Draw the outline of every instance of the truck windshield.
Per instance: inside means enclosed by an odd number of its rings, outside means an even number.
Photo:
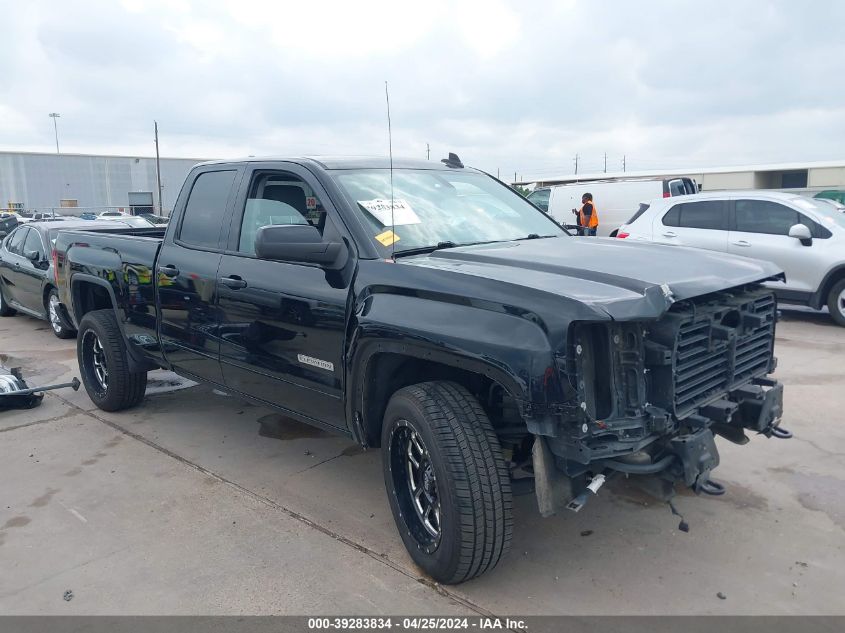
[[[564,235],[562,229],[518,194],[484,174],[476,172],[409,169],[394,169],[392,192],[389,169],[364,169],[334,172],[334,178],[355,206],[378,249],[389,252],[393,248],[398,252],[426,248]]]

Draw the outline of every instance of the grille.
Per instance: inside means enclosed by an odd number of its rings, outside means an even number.
[[[722,396],[733,389],[770,371],[773,348],[775,313],[775,302],[772,294],[758,291],[739,295],[727,295],[724,300],[702,305],[693,305],[680,315],[675,345],[673,381],[673,403],[676,416],[681,418],[691,413],[697,408]]]

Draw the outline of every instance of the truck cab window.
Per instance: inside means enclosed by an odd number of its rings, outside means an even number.
[[[204,172],[195,180],[188,199],[179,233],[179,240],[188,245],[215,249],[219,247],[220,231],[225,219],[228,200],[236,174],[234,170]]]
[[[268,174],[258,174],[254,177],[245,206],[239,234],[238,253],[254,254],[254,243],[258,230],[262,227],[272,225],[299,225],[310,224],[316,227],[322,234],[325,224],[326,211],[316,194],[306,182],[293,174],[275,172]]]

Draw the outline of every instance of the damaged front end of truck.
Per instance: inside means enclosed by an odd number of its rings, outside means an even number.
[[[563,396],[559,404],[523,407],[522,416],[534,438],[532,460],[534,486],[541,514],[547,516],[565,508],[578,511],[608,478],[619,474],[635,477],[646,491],[660,499],[669,500],[677,484],[687,486],[697,493],[722,494],[725,489],[710,477],[713,470],[720,464],[715,435],[741,445],[748,442],[747,430],[778,439],[792,436],[779,424],[782,413],[783,388],[767,376],[775,370],[774,344],[777,310],[774,292],[756,283],[692,298],[676,301],[665,288],[668,308],[658,320],[619,320],[572,323],[565,347],[555,357]]]

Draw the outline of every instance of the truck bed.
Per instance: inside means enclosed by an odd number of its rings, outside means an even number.
[[[155,268],[157,255],[167,228],[146,228],[116,228],[60,231],[55,242],[56,279],[61,304],[73,326],[78,327],[80,315],[93,307],[114,306],[118,309],[124,333],[132,340],[153,340],[157,334],[156,321],[158,313],[155,297],[155,287],[158,282]],[[156,349],[151,355],[156,361],[161,359],[160,353]],[[135,357],[140,359],[149,354],[139,350]]]

